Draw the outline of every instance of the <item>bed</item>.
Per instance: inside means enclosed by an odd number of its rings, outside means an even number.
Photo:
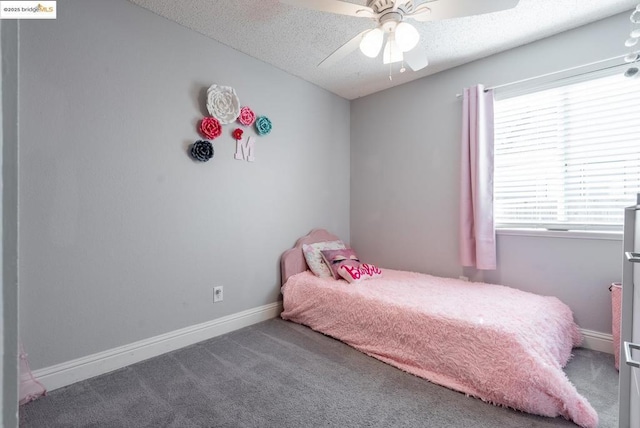
[[[320,278],[308,271],[301,245],[340,239],[323,229],[316,229],[297,241],[294,247],[284,252],[281,259],[283,306],[282,318],[301,324],[342,341],[358,350],[407,372],[490,403],[549,417],[561,416],[585,428],[597,427],[598,415],[585,398],[579,394],[562,369],[571,357],[571,350],[583,340],[570,309],[557,298],[540,296],[498,285],[474,283],[410,272],[382,269],[383,276],[353,284],[333,278]]]

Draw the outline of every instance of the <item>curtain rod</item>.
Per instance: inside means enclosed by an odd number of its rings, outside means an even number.
[[[551,76],[599,64],[608,62],[622,58],[627,54],[618,56],[581,65],[556,71],[520,80],[500,85],[493,86],[485,88],[485,92],[489,90],[501,88],[527,82],[533,80]],[[550,81],[552,82],[559,81],[567,78],[571,78],[596,72],[620,66],[622,63],[587,71],[573,75]],[[456,94],[457,99],[458,98],[462,97],[462,94]]]

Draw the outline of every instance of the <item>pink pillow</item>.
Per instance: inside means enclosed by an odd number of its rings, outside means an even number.
[[[335,250],[322,250],[321,252],[324,262],[329,269],[335,279],[340,279],[338,272],[338,268],[344,264],[355,266],[359,265],[360,263],[354,249],[337,249]]]
[[[370,265],[365,263],[363,263],[358,266],[350,266],[344,264],[339,267],[338,272],[342,277],[350,283],[359,282],[366,279],[370,279],[380,277],[382,277],[382,273],[381,269],[374,265]]]

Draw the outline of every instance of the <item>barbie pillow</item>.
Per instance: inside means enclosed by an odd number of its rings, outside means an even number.
[[[381,269],[376,266],[363,263],[357,266],[351,266],[343,264],[339,267],[338,272],[342,278],[346,280],[350,283],[359,282],[366,279],[370,279],[380,277],[382,277],[382,273]]]
[[[352,266],[356,266],[360,264],[360,262],[355,252],[351,249],[339,249],[337,250],[322,250],[321,252],[324,262],[330,270],[335,279],[340,279],[340,276],[338,272],[339,267],[345,264]]]

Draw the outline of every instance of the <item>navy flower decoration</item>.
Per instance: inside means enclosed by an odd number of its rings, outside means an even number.
[[[203,162],[206,162],[214,156],[214,151],[213,146],[210,141],[203,140],[199,140],[192,144],[190,152],[192,157],[196,160]]]

